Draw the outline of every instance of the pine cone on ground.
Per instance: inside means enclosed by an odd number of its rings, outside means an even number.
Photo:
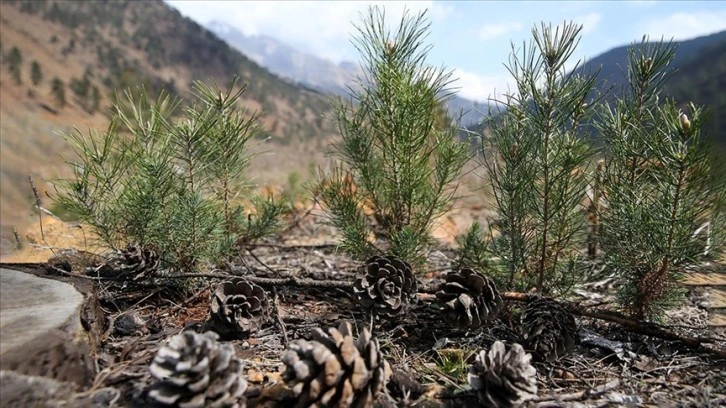
[[[447,274],[445,283],[436,294],[437,299],[443,302],[444,309],[449,319],[455,322],[460,327],[475,329],[496,318],[503,305],[503,300],[493,281],[487,277],[471,269],[466,268],[456,272]]]
[[[219,283],[216,288],[212,297],[211,308],[211,328],[219,334],[237,338],[246,337],[260,329],[269,319],[270,303],[263,288],[242,278],[238,278]]]
[[[526,400],[536,396],[537,391],[536,378],[536,370],[530,363],[531,355],[525,352],[522,346],[518,344],[507,345],[500,341],[496,341],[488,352],[482,351],[477,354],[474,364],[469,367],[468,381],[473,390],[477,390],[477,395],[482,406],[491,407],[510,407],[515,406]]]
[[[574,347],[577,328],[574,316],[569,312],[558,302],[548,298],[540,297],[529,302],[522,316],[522,336],[527,347],[535,352],[537,356],[548,362],[557,360]]]
[[[397,406],[409,406],[421,397],[426,392],[427,388],[418,381],[409,373],[401,370],[394,370],[391,375],[386,387],[391,398],[395,401]]]
[[[297,340],[290,343],[289,349],[282,354],[281,359],[286,366],[282,377],[291,387],[297,398],[296,407],[366,407],[371,406],[377,395],[385,385],[387,364],[383,359],[377,340],[364,327],[358,339],[354,339],[350,322],[342,322],[338,328],[330,328],[327,335],[322,329],[317,328],[312,332],[313,341]]]
[[[355,280],[353,290],[358,301],[363,308],[374,311],[378,315],[383,315],[391,317],[399,315],[406,311],[410,303],[416,296],[417,282],[410,265],[394,256],[372,256],[359,269],[359,275]]]
[[[217,333],[209,332],[202,334],[192,332],[184,332],[171,338],[167,345],[160,348],[150,366],[150,372],[157,381],[150,386],[147,395],[152,402],[164,406],[175,406],[184,408],[207,407],[226,407],[233,408],[244,407],[243,395],[247,387],[247,383],[243,375],[243,362],[237,358],[231,345],[217,343]]]
[[[129,245],[127,248],[113,255],[100,265],[90,271],[94,275],[122,280],[131,280],[135,281],[152,275],[157,271],[160,265],[160,260],[156,252],[152,250],[143,248],[138,245]]]

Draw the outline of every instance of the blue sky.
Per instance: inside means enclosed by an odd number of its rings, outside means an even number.
[[[397,24],[405,8],[415,13],[427,9],[432,31],[427,41],[433,46],[427,62],[437,66],[443,65],[454,71],[460,96],[484,102],[494,91],[502,93],[511,82],[503,65],[511,54],[511,44],[520,45],[531,39],[531,28],[543,22],[556,25],[566,21],[573,21],[583,25],[582,36],[575,58],[590,58],[616,47],[638,41],[646,34],[652,39],[683,40],[726,30],[726,1],[429,1],[210,1],[166,0],[183,14],[203,24],[216,19],[230,24],[248,35],[268,35],[299,49],[335,62],[358,61],[358,55],[350,43],[354,28],[369,5],[384,5],[390,25]]]

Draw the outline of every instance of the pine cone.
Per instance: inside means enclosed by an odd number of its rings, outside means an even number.
[[[393,256],[375,256],[368,259],[359,269],[359,274],[354,283],[354,293],[362,307],[368,310],[372,309],[378,315],[385,315],[391,317],[401,314],[406,311],[410,302],[415,299],[417,288],[417,281],[408,263]]]
[[[127,248],[113,255],[100,265],[92,269],[91,273],[98,276],[112,278],[120,280],[138,280],[145,277],[153,275],[159,268],[160,262],[158,255],[152,250],[143,248],[137,245],[129,245]]]
[[[266,293],[263,288],[242,278],[238,278],[218,284],[212,298],[211,307],[211,315],[212,329],[222,335],[227,335],[233,337],[246,337],[260,329],[269,319],[269,303]]]
[[[528,349],[534,350],[538,357],[550,362],[558,359],[571,350],[575,343],[575,337],[577,328],[574,316],[570,313],[558,302],[552,299],[541,297],[529,302],[522,316],[522,336]]]
[[[392,371],[392,373],[386,387],[390,395],[396,402],[398,406],[409,406],[425,393],[427,389],[410,374],[407,372],[399,370]]]
[[[318,406],[323,407],[367,407],[371,405],[379,392],[383,389],[386,378],[386,364],[379,349],[378,341],[364,328],[356,341],[353,336],[350,322],[342,322],[338,329],[330,328],[327,335],[322,329],[316,328],[312,333],[313,341],[299,340],[292,341],[288,349],[282,354],[281,359],[286,366],[282,377],[291,387],[297,398],[296,407]]]
[[[202,334],[191,332],[184,332],[171,338],[168,344],[159,349],[150,367],[150,373],[158,380],[150,386],[147,396],[155,403],[165,406],[176,406],[185,408],[202,407],[244,407],[243,395],[247,387],[247,383],[243,375],[243,362],[234,356],[234,351],[231,345],[217,343],[217,333],[209,332]]]
[[[474,364],[469,367],[468,381],[472,389],[476,390],[481,406],[494,407],[508,407],[515,406],[526,400],[536,396],[537,391],[536,378],[536,370],[530,363],[531,355],[526,353],[522,346],[515,343],[510,346],[500,341],[496,341],[488,352],[482,351],[477,354]]]
[[[461,327],[470,328],[477,328],[496,318],[502,306],[503,302],[494,282],[487,277],[471,269],[466,268],[459,271],[447,274],[445,283],[436,294],[437,299],[444,302],[444,308],[449,319]]]

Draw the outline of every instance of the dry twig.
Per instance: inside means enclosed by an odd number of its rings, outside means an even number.
[[[537,407],[557,407],[561,406],[561,402],[569,401],[573,401],[595,397],[603,394],[608,391],[618,388],[620,385],[620,381],[616,379],[599,386],[577,392],[558,395],[547,395],[539,397],[533,401],[538,401]]]

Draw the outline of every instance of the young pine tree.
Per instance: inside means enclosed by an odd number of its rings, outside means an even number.
[[[501,260],[502,268],[497,279],[502,288],[524,290],[534,289],[543,294],[566,291],[579,277],[574,266],[579,253],[584,216],[581,202],[589,179],[588,166],[593,156],[584,124],[591,112],[596,75],[574,74],[579,70],[564,66],[573,54],[579,41],[580,26],[568,23],[554,29],[543,24],[539,29],[533,29],[533,42],[519,53],[513,52],[507,68],[516,82],[516,90],[500,101],[502,108],[497,116],[490,115],[488,123],[491,136],[483,146],[482,161],[492,185],[496,205],[497,217],[493,223],[496,235],[490,248]]]
[[[343,232],[341,247],[354,258],[363,259],[373,254],[386,252],[397,256],[419,267],[423,265],[431,241],[429,233],[433,223],[451,204],[460,170],[467,160],[467,145],[457,140],[457,127],[446,115],[442,107],[451,96],[451,73],[442,68],[434,68],[427,65],[425,60],[429,47],[423,43],[430,27],[424,12],[413,17],[406,13],[393,35],[386,29],[384,12],[377,8],[370,10],[361,27],[355,43],[363,59],[364,75],[353,90],[351,104],[340,103],[337,110],[342,142],[337,148],[336,154],[340,164],[318,187],[331,224]]]
[[[709,250],[718,249],[725,214],[719,206],[726,196],[726,184],[715,176],[711,154],[712,147],[701,130],[706,116],[703,109],[690,104],[686,106],[661,98],[664,85],[672,72],[669,66],[675,54],[675,46],[671,44],[651,43],[645,39],[629,49],[629,64],[626,71],[627,85],[612,107],[603,110],[598,126],[606,147],[606,164],[604,180],[606,207],[602,214],[602,244],[607,263],[619,273],[624,283],[619,295],[620,304],[635,318],[658,318],[666,308],[677,303],[682,293],[677,283],[685,267],[694,263]],[[697,232],[702,224],[711,226]]]
[[[195,103],[186,107],[177,115],[179,103],[162,93],[156,101],[150,100],[142,90],[137,98],[127,91],[127,104],[117,105],[110,125],[104,133],[93,133],[87,138],[77,132],[66,136],[76,152],[76,159],[68,161],[74,175],[71,179],[56,180],[57,203],[91,226],[98,237],[111,248],[120,248],[133,243],[156,251],[167,268],[174,272],[199,270],[206,265],[220,263],[234,254],[237,246],[270,233],[278,227],[281,207],[272,202],[254,197],[244,197],[257,206],[250,211],[254,216],[247,217],[238,194],[244,191],[244,172],[250,159],[248,143],[258,130],[257,115],[248,116],[238,106],[244,87],[239,88],[233,80],[226,92],[197,82],[195,86]]]

